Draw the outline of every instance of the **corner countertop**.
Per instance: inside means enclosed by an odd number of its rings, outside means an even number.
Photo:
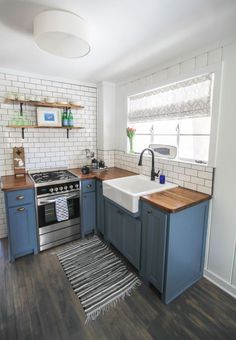
[[[113,167],[102,171],[98,172],[91,173],[87,175],[83,175],[80,168],[68,169],[73,173],[78,176],[79,180],[94,179],[105,180],[112,179],[129,176],[135,175],[137,174],[126,170],[114,167]],[[17,178],[14,175],[4,176],[1,177],[1,189],[4,191],[10,191],[22,189],[34,188],[34,184],[30,177],[26,173],[25,177]]]
[[[79,177],[80,180],[93,179],[97,179],[103,181],[103,180],[107,180],[124,177],[136,175],[138,174],[122,169],[114,167],[110,167],[112,168],[108,168],[105,170],[94,172],[95,173],[92,172],[86,175],[83,175],[80,168],[68,169],[72,172]]]
[[[34,188],[34,184],[29,176],[26,173],[25,177],[18,177],[18,178],[13,175],[3,176],[1,178],[1,189],[4,191],[11,191],[15,190],[24,189]]]
[[[145,201],[153,206],[170,213],[174,213],[182,210],[197,204],[211,199],[211,196],[207,194],[180,187],[175,188],[171,189],[165,191],[154,193],[139,198],[144,201]]]

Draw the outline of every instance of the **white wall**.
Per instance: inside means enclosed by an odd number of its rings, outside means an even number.
[[[214,191],[214,198],[212,208],[212,218],[209,242],[209,252],[206,270],[206,275],[236,296],[236,264],[235,266],[236,256],[235,248],[236,242],[236,219],[235,208],[236,200],[235,196],[236,186],[235,180],[236,166],[236,43],[224,47],[222,57],[223,67],[221,87],[221,93],[220,114],[216,164]]]
[[[23,75],[13,71],[8,71],[0,70],[0,176],[13,174],[13,165],[12,148],[15,146],[22,146],[25,148],[26,164],[26,169],[54,167],[62,167],[67,166],[71,168],[81,166],[87,162],[84,149],[89,148],[96,151],[96,85],[86,85],[59,79],[49,79],[43,76],[25,74]],[[31,95],[40,96],[41,98],[52,97],[59,101],[62,100],[73,100],[80,101],[85,108],[81,110],[72,110],[74,114],[74,124],[85,128],[81,130],[74,130],[70,132],[70,138],[66,139],[66,130],[62,129],[25,129],[25,139],[21,140],[21,129],[16,129],[8,128],[9,121],[13,119],[16,110],[19,110],[19,105],[14,104],[5,104],[4,99],[8,93],[18,93],[26,95]],[[7,232],[4,207],[4,199],[3,192],[0,190],[0,238],[6,236]],[[23,110],[24,114],[36,124],[36,108],[24,105]]]

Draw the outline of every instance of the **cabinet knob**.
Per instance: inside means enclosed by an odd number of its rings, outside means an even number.
[[[90,188],[93,186],[90,184],[89,184],[85,187]]]
[[[20,207],[16,209],[18,210],[17,211],[21,212],[25,211],[25,208],[24,207]]]
[[[148,214],[152,214],[152,211],[150,210],[147,211]]]
[[[18,200],[20,200],[24,199],[24,196],[23,195],[20,195],[16,196],[17,201]]]

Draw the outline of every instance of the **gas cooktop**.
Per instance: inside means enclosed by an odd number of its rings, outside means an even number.
[[[53,170],[51,171],[42,171],[34,173],[30,173],[30,175],[32,179],[36,185],[44,185],[51,184],[53,181],[56,185],[56,183],[65,183],[69,181],[78,180],[78,177],[67,170]]]

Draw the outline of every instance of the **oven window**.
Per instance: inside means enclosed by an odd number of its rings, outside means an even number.
[[[55,207],[55,203],[48,203],[48,204],[40,206],[38,206],[38,215],[39,227],[41,227],[53,224],[58,223],[56,215]],[[73,219],[79,217],[80,217],[80,200],[81,199],[77,198],[76,199],[72,199],[68,200],[69,219]]]

